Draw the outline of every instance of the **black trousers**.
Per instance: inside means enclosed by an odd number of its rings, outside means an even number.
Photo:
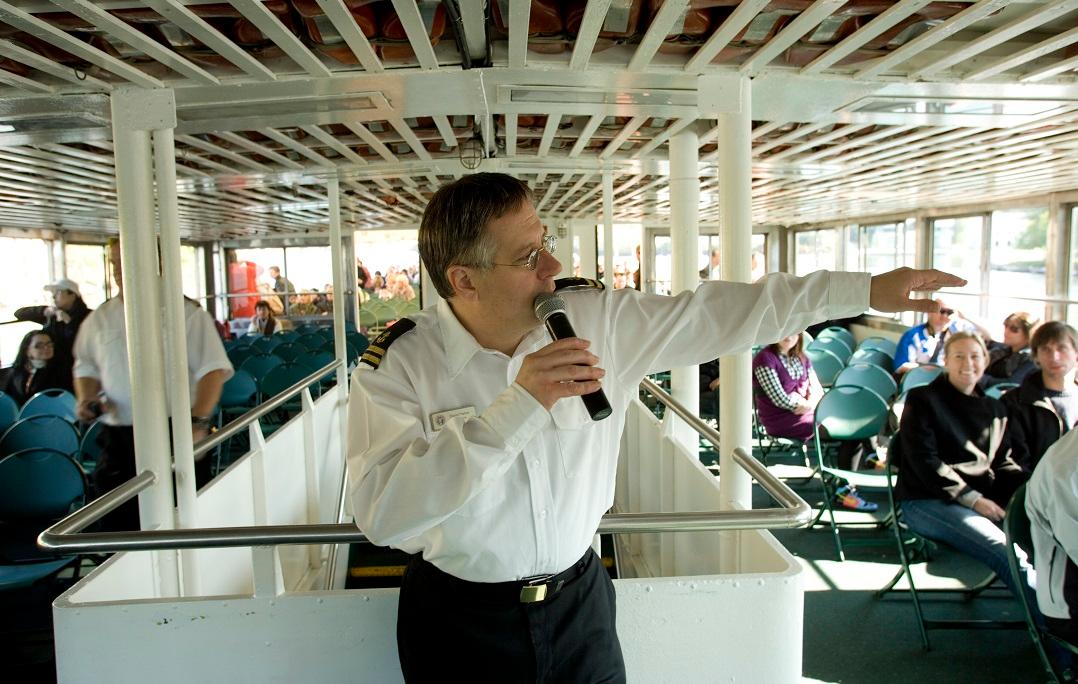
[[[105,426],[98,436],[98,442],[101,452],[98,462],[91,476],[91,481],[95,498],[108,492],[135,476],[135,451],[132,426]],[[100,531],[124,531],[140,529],[140,520],[137,496],[104,517],[100,522]],[[195,463],[196,486],[200,487],[210,480],[211,457],[207,456]]]
[[[614,585],[598,557],[590,549],[581,560],[581,572],[541,603],[520,603],[518,583],[487,584],[467,582],[446,574],[416,555],[406,569],[400,593],[397,632],[399,656],[405,680],[410,683],[455,681],[513,683],[618,683],[626,681],[624,662],[616,632]]]

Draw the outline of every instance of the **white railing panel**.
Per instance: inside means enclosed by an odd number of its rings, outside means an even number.
[[[343,453],[340,442],[340,420],[346,410],[346,406],[337,393],[337,389],[333,388],[326,394],[316,400],[313,415],[314,423],[316,470],[318,474],[320,495],[318,501],[320,522],[334,522],[337,505],[337,496],[344,470]]]
[[[252,463],[249,453],[232,465],[227,470],[199,492],[197,498],[199,524],[208,527],[242,526],[257,524],[254,511],[254,494],[252,484]],[[203,595],[222,595],[249,594],[253,589],[250,548],[209,548],[195,550]]]
[[[302,416],[297,416],[273,433],[266,443],[264,450],[266,481],[266,524],[273,525],[303,524],[318,521],[308,521],[304,432]],[[298,588],[300,580],[304,577],[309,566],[307,548],[299,545],[285,545],[277,547],[285,587],[290,590]]]

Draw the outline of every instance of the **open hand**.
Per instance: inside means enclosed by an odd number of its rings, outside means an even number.
[[[973,505],[973,510],[983,516],[996,522],[1002,521],[1005,517],[1005,513],[1004,509],[994,502],[986,497],[982,496]]]
[[[885,312],[912,311],[935,313],[939,311],[939,305],[931,299],[910,299],[911,292],[930,292],[946,287],[959,287],[965,285],[967,281],[957,276],[936,269],[919,270],[903,267],[872,277],[870,291],[870,306],[874,309]]]
[[[591,342],[578,338],[566,338],[554,342],[531,354],[527,355],[516,378],[517,382],[548,410],[561,398],[586,394],[597,391],[601,388],[599,381],[605,374],[605,370],[597,367],[598,357],[587,350]]]

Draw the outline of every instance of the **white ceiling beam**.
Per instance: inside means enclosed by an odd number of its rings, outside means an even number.
[[[612,0],[588,0],[586,7],[573,47],[569,68],[575,71],[582,71],[587,69],[596,42],[604,22]]]
[[[932,0],[902,0],[886,10],[861,28],[818,57],[800,70],[800,73],[806,75],[818,72],[829,67],[847,56],[865,44],[932,2]]]
[[[670,138],[696,122],[696,119],[688,117],[673,122],[661,133],[630,156],[633,158],[641,158],[662,145],[667,142]]]
[[[569,153],[569,158],[575,158],[579,156],[593,136],[601,123],[605,117],[599,113],[591,116],[580,133],[576,142]]]
[[[544,130],[537,153],[538,158],[547,156],[560,123],[561,115],[557,114],[549,114],[547,118]]]
[[[1005,24],[947,54],[943,57],[911,74],[909,78],[923,78],[949,68],[1002,43],[1071,11],[1078,7],[1078,0],[1058,0],[1037,7]]]
[[[740,68],[740,73],[750,76],[754,76],[763,68],[795,42],[817,26],[840,7],[845,4],[845,0],[815,0],[812,5],[802,12],[765,45],[756,50]]]
[[[752,148],[752,154],[754,157],[764,153],[776,147],[790,142],[815,132],[825,127],[833,125],[830,121],[823,123],[811,123],[803,124],[783,135],[758,146]]]
[[[54,4],[91,23],[100,31],[136,49],[149,57],[197,83],[205,85],[219,85],[220,79],[139,31],[129,24],[87,0],[51,0]]]
[[[509,33],[508,44],[509,68],[524,68],[526,64],[530,15],[530,0],[510,0],[508,21]]]
[[[277,80],[277,75],[188,8],[176,0],[142,0],[145,4],[191,35],[249,75],[258,80]]]
[[[870,80],[894,66],[901,64],[935,44],[951,36],[1010,3],[1010,0],[979,0],[949,19],[893,51],[888,55],[859,70],[854,74],[854,78],[860,80]]]
[[[190,135],[175,135],[176,142],[200,149],[211,154],[228,159],[242,166],[261,172],[267,172],[271,170],[270,167],[250,159],[240,154],[217,145]]]
[[[774,121],[760,125],[751,131],[751,139],[755,140],[776,130],[790,122],[785,121]],[[707,132],[708,141],[717,138],[719,129],[717,125]]]
[[[836,126],[835,130],[823,135],[809,140],[805,142],[791,147],[783,151],[767,157],[766,161],[771,162],[777,161],[800,153],[808,149],[828,143],[835,139],[848,135],[854,134],[864,129],[872,126],[872,124],[852,124]]]
[[[431,161],[431,156],[409,125],[402,118],[393,118],[388,121],[408,145],[416,156],[423,161]]]
[[[1075,56],[1062,61],[1054,65],[1050,65],[1030,72],[1021,76],[1019,80],[1024,83],[1038,82],[1067,71],[1078,69],[1078,56]]]
[[[165,87],[163,82],[124,62],[86,43],[40,19],[4,1],[0,0],[0,20],[37,38],[85,60],[130,82],[145,88],[161,88]]]
[[[438,68],[438,62],[417,4],[414,0],[391,0],[403,27],[421,68],[425,70],[434,70]]]
[[[608,159],[617,152],[621,145],[629,139],[650,117],[646,115],[639,115],[632,118],[611,141],[607,145],[599,155],[601,159]]]
[[[518,115],[515,113],[506,113],[505,118],[506,152],[507,156],[511,157],[516,156],[517,152],[518,120]]]
[[[554,181],[548,187],[542,198],[540,200],[536,205],[536,210],[537,214],[543,211],[543,208],[548,201],[555,195],[560,185],[560,181]]]
[[[0,82],[7,84],[19,89],[37,93],[51,93],[55,92],[55,87],[14,73],[6,70],[0,69]]]
[[[641,40],[627,67],[630,72],[645,70],[664,41],[666,36],[670,34],[675,23],[683,19],[689,0],[665,0],[661,5],[658,12],[651,22],[644,36]]]
[[[21,63],[48,74],[82,87],[90,87],[107,92],[112,90],[114,86],[110,83],[86,74],[80,79],[75,70],[57,63],[19,46],[6,39],[0,39],[0,55]]]
[[[711,62],[723,48],[727,47],[732,39],[754,19],[761,10],[769,4],[770,0],[742,0],[727,19],[723,23],[687,62],[684,68],[686,72],[700,73],[709,67]]]
[[[1011,55],[1007,55],[970,72],[963,77],[967,80],[981,80],[1009,70],[1022,64],[1044,56],[1078,41],[1078,26],[1068,31],[1038,43]]]
[[[443,115],[434,115],[433,119],[446,145],[451,148],[457,147],[458,143],[454,130],[447,116]]]
[[[364,34],[363,34],[351,13],[344,4],[344,0],[315,0],[359,62],[367,72],[380,73],[384,71],[383,65]]]
[[[458,0],[457,3],[461,17],[461,25],[464,35],[463,39],[470,57],[473,62],[486,59],[488,40],[486,25],[486,0]]]
[[[330,71],[315,54],[310,51],[296,35],[285,26],[263,3],[256,0],[230,0],[231,4],[248,20],[254,25],[271,41],[276,45],[293,61],[310,75],[317,78],[326,78],[332,75]]]
[[[596,175],[592,173],[588,173],[583,175],[569,190],[562,194],[556,203],[550,208],[549,213],[553,215],[564,202],[586,184],[589,180]]]
[[[345,122],[344,125],[364,141],[378,154],[389,163],[399,163],[398,159],[379,138],[361,123]]]
[[[369,163],[364,158],[356,153],[349,147],[338,140],[331,134],[320,127],[315,125],[306,125],[299,127],[304,131],[321,142],[337,152],[343,157],[354,163],[365,167]]]
[[[307,146],[300,143],[272,128],[257,129],[259,133],[300,154],[313,161],[321,167],[330,168],[335,168],[335,163]]]
[[[303,169],[304,166],[266,147],[248,139],[236,133],[230,132],[216,132],[214,135],[235,145],[241,147],[258,155],[271,160],[287,168],[294,169]]]

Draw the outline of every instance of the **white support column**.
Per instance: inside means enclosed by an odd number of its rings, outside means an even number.
[[[724,279],[748,283],[751,276],[751,81],[743,77],[740,82],[739,112],[721,113],[718,118],[720,154],[718,166],[721,213],[720,240],[722,249],[720,266]],[[720,388],[720,505],[723,510],[751,508],[751,477],[734,462],[733,451],[738,446],[751,449],[751,355],[747,350],[740,354],[723,357],[720,362],[721,383]],[[721,538],[721,572],[738,572],[740,567],[738,533],[726,533]]]
[[[585,220],[572,221],[571,235],[578,239],[581,270],[581,277],[593,279],[597,278],[596,231],[594,222]],[[570,273],[572,268],[570,264]]]
[[[672,261],[672,281],[671,294],[695,290],[699,283],[698,271],[699,203],[699,145],[697,133],[690,127],[670,138],[669,146],[670,168],[670,226]],[[698,365],[671,369],[672,396],[695,414],[699,415]],[[678,433],[687,448],[696,449],[698,437],[694,431],[687,429],[684,434]]]
[[[614,268],[613,264],[614,260],[613,255],[614,248],[613,231],[613,175],[611,170],[605,170],[602,177],[602,186],[604,238],[604,275],[603,282],[607,289],[613,289],[614,284],[613,275]]]
[[[189,418],[191,414],[185,308],[183,293],[175,167],[175,151],[173,129],[167,128],[154,131],[153,136],[155,174],[157,187],[162,275],[164,358],[166,362],[166,384],[172,419],[172,449],[177,500],[177,523],[180,528],[200,528],[197,506],[193,440]],[[183,592],[187,597],[201,594],[196,552],[192,550],[181,551]]]
[[[56,240],[52,241],[52,253],[50,278],[50,282],[60,278],[67,278],[66,247],[67,243],[65,234],[61,231]]]
[[[344,361],[337,371],[337,383],[334,390],[340,406],[339,441],[341,452],[339,456],[342,461],[346,460],[348,443],[347,401],[349,388],[346,345],[344,325],[344,302],[342,296],[334,296],[333,302],[334,336],[335,358]],[[327,182],[328,209],[333,285],[335,293],[344,291],[345,267],[345,259],[341,242],[341,210],[339,178],[334,174]],[[355,257],[350,255],[347,272],[353,279],[355,276]],[[311,463],[315,457],[313,453],[308,453],[307,458]],[[332,572],[333,568],[327,568],[325,572]]]
[[[138,497],[142,529],[170,529],[174,527],[171,464],[169,448],[162,333],[154,223],[150,130],[175,127],[175,110],[167,102],[172,91],[149,91],[132,88],[118,88],[111,94],[111,103],[121,256],[124,284],[124,303],[127,347],[130,368],[136,471],[151,470],[157,475],[156,484]],[[157,575],[158,591],[162,596],[178,594],[176,555],[174,551],[155,552],[154,563]]]

